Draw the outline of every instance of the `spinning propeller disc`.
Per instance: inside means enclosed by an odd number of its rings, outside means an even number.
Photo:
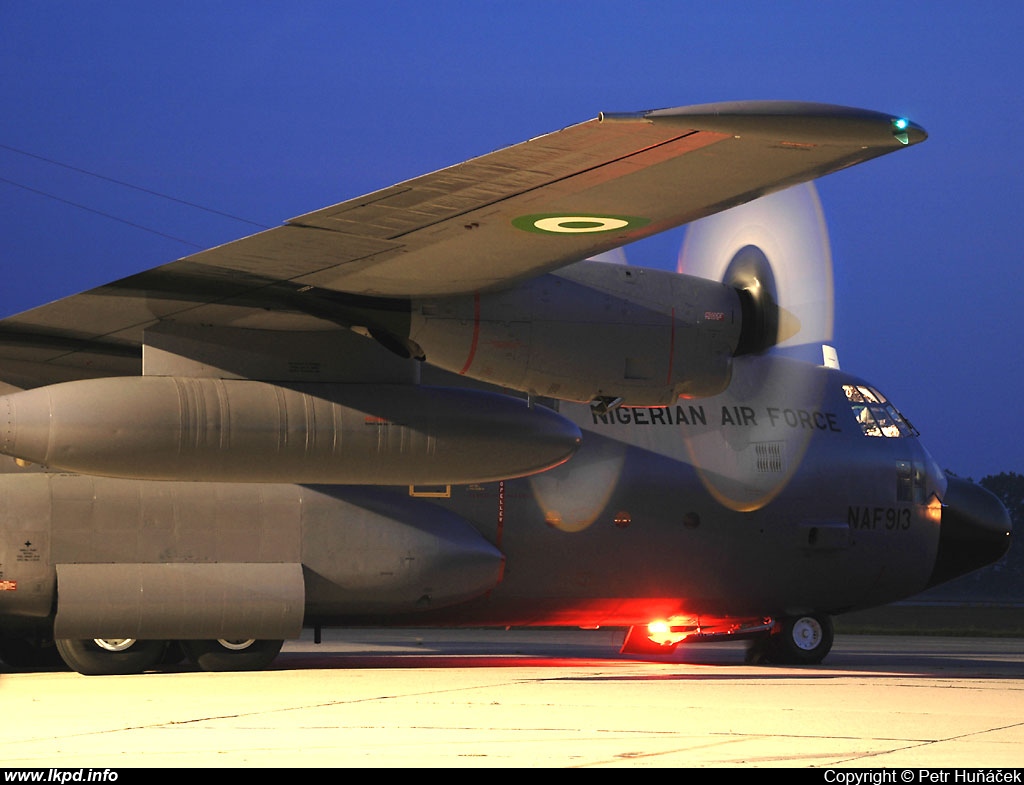
[[[747,287],[760,285],[774,286],[775,302],[798,320],[799,331],[779,343],[781,347],[830,342],[833,336],[833,283],[832,262],[827,231],[819,198],[813,183],[805,183],[705,218],[689,226],[678,259],[677,272]],[[742,252],[749,246],[759,249],[768,265],[768,281],[756,279],[756,266],[745,260]]]
[[[721,503],[735,510],[750,511],[765,506],[785,487],[801,464],[814,431],[804,427],[789,427],[786,412],[818,412],[825,393],[824,376],[812,366],[822,363],[821,344],[833,338],[833,280],[831,255],[821,206],[814,185],[809,183],[785,190],[695,222],[688,229],[678,262],[678,272],[724,282],[749,291],[755,300],[769,299],[779,306],[779,319],[766,321],[764,346],[774,347],[734,358],[731,386],[721,395],[701,402],[707,413],[707,427],[687,428],[682,432],[689,457],[709,492]]]

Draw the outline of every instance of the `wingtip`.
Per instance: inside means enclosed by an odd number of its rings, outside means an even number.
[[[785,137],[786,141],[821,144],[836,143],[897,147],[916,144],[926,140],[927,134],[921,126],[901,116],[845,106],[810,102],[774,100],[724,102],[655,110],[641,114],[649,121],[678,124],[700,130],[728,133],[735,136],[760,135]]]

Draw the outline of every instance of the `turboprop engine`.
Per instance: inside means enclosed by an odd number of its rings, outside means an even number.
[[[657,407],[674,402],[679,396],[702,397],[720,393],[729,385],[733,356],[765,350],[795,330],[794,322],[770,299],[744,287],[688,275],[587,260],[503,290],[462,297],[412,300],[409,336],[413,348],[429,363],[468,377],[533,394],[570,401]]]

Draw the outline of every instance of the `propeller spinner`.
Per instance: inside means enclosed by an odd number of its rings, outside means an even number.
[[[688,227],[678,261],[677,272],[725,282],[744,292],[757,314],[752,330],[746,331],[740,353],[760,352],[775,345],[785,348],[826,343],[833,338],[833,272],[828,236],[820,201],[813,183],[805,183],[705,218]],[[820,351],[815,345],[815,356],[820,358]]]

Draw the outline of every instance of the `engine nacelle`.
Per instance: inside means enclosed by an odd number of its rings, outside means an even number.
[[[669,404],[681,396],[700,397],[718,394],[729,385],[732,357],[740,343],[744,320],[742,296],[735,288],[718,282],[664,271],[583,261],[552,274],[537,277],[510,288],[463,297],[413,300],[409,336],[428,363],[478,380],[533,394],[572,401],[619,400],[626,406],[657,406]]]

